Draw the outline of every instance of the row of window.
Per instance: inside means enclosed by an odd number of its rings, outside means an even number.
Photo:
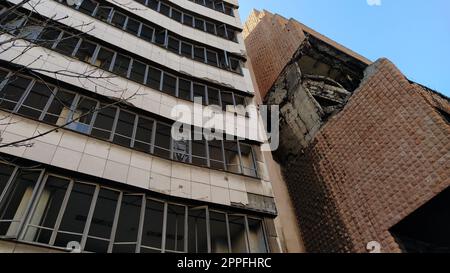
[[[2,28],[15,30],[19,29],[22,33],[14,33],[24,38],[51,49],[62,54],[87,62],[104,70],[111,72],[172,96],[187,100],[193,101],[195,97],[201,97],[203,105],[215,105],[221,107],[223,111],[232,110],[245,116],[245,112],[241,114],[237,109],[245,108],[247,105],[245,97],[229,91],[225,91],[190,80],[159,69],[153,66],[146,64],[145,60],[137,59],[123,54],[81,37],[78,35],[63,31],[55,27],[44,27],[39,25],[29,18],[26,20],[22,17],[15,15]],[[164,37],[155,39],[159,42],[163,43]],[[210,58],[208,53],[204,58]],[[22,23],[23,27],[18,28]],[[244,106],[239,108],[236,106]]]
[[[131,112],[109,104],[104,101],[99,101],[22,75],[10,74],[6,71],[0,69],[0,108],[27,116],[41,121],[70,129],[127,147],[168,159],[177,161],[254,177],[258,176],[256,160],[252,146],[236,140],[207,140],[195,130],[191,130],[192,140],[175,140],[171,135],[172,128],[170,124]]]
[[[188,0],[190,1],[204,6],[226,14],[234,17],[235,16],[234,11],[234,7],[232,4],[219,0]]]
[[[195,44],[184,39],[184,40],[174,33],[153,24],[152,25],[143,23],[141,19],[135,16],[133,18],[118,10],[110,5],[101,5],[97,4],[92,13],[86,12],[89,7],[94,7],[86,2],[91,0],[86,0],[78,6],[71,6],[92,16],[108,23],[150,42],[163,47],[179,55],[217,67],[237,73],[242,74],[241,63],[238,59],[231,56],[228,52],[220,50],[204,47],[199,43]]]
[[[267,253],[268,249],[263,220],[240,214],[234,214],[205,207],[191,207],[184,204],[176,204],[153,198],[144,193],[131,193],[97,184],[80,181],[39,170],[19,168],[8,164],[0,163],[0,237],[12,239],[65,249],[69,242],[79,242],[83,252],[110,253],[159,253],[163,252],[170,253]]]

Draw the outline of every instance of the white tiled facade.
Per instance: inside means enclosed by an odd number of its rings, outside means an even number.
[[[1,148],[0,153],[60,169],[91,176],[118,186],[123,184],[145,192],[155,192],[164,196],[179,198],[188,204],[192,200],[208,205],[244,209],[249,208],[249,214],[258,209],[249,207],[249,196],[254,195],[263,198],[274,199],[262,153],[256,149],[256,162],[260,178],[255,178],[169,160],[150,154],[141,152],[66,129],[60,129],[32,141],[33,146],[9,147]],[[79,28],[80,22],[91,22],[89,34],[111,44],[176,71],[198,78],[246,92],[250,94],[254,92],[248,69],[243,66],[241,75],[186,58],[138,38],[128,33],[53,0],[45,0],[35,8],[44,17],[64,17],[61,23],[82,31],[87,31],[85,26]],[[128,102],[140,111],[174,120],[170,115],[171,107],[181,104],[193,109],[193,103],[166,94],[122,77],[114,77],[108,81],[97,79],[82,79],[59,75],[57,80],[103,96],[114,97],[124,97],[139,90],[139,95]],[[217,48],[244,55],[245,50],[241,34],[237,34],[237,42],[230,41],[181,24],[132,0],[106,0],[113,5],[126,4],[124,8],[140,17],[159,25],[179,35]],[[14,47],[0,55],[0,59],[16,64],[36,69],[46,69],[40,74],[55,77],[53,73],[48,72],[62,69],[77,72],[93,70],[92,65],[65,56],[46,48],[36,47],[15,59],[24,48]],[[0,115],[7,118],[0,124],[1,144],[5,144],[35,136],[54,128],[54,126],[18,115],[11,115],[4,111],[0,111]],[[240,29],[241,25],[237,8],[234,17],[218,12],[187,0],[170,0],[178,6]],[[15,244],[3,242],[0,246],[0,251],[13,252],[21,252]],[[250,140],[262,144],[262,125]],[[277,242],[273,232],[267,231],[272,251]],[[243,137],[239,131],[231,130],[226,133]],[[245,130],[254,130],[247,125],[254,126],[251,122],[244,122]],[[124,91],[119,93],[109,90],[114,88]],[[1,35],[0,40],[8,39],[8,35]],[[7,0],[12,3],[17,3],[21,0]],[[225,1],[237,5],[235,0]],[[251,118],[243,117],[244,121]],[[4,250],[10,245],[10,250]],[[17,41],[24,44],[29,42]]]

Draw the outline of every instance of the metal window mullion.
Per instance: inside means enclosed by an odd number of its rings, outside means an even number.
[[[53,101],[56,96],[56,95],[59,90],[59,88],[55,87],[53,87],[53,92],[51,92],[51,94],[46,104],[43,109],[39,118],[37,119],[42,120],[43,120],[49,109]]]
[[[157,125],[157,121],[155,120],[153,120],[153,127],[152,134],[151,145],[150,150],[151,148],[151,154],[154,154],[154,149],[156,141],[156,135]]]
[[[177,97],[178,99],[179,95],[179,77],[175,76],[176,81],[175,84],[175,97]]]
[[[228,213],[225,213],[226,224],[227,234],[227,241],[228,243],[229,253],[232,253],[231,236],[229,222]]]
[[[0,206],[1,208],[4,202],[4,200],[3,199],[8,191],[10,186],[11,186],[12,182],[15,178],[19,170],[19,167],[16,166],[11,174],[11,175],[7,183],[6,184],[4,189],[3,192],[0,192]]]
[[[149,66],[150,65],[145,65],[144,80],[143,84],[146,85],[148,80]]]
[[[136,253],[140,253],[140,249],[142,244],[142,239],[144,223],[145,219],[146,201],[146,196],[145,193],[142,197],[141,209],[139,222],[137,239],[136,248]]]
[[[56,220],[54,229],[50,238],[49,245],[54,245],[56,239],[57,233],[59,230],[65,211],[75,182],[73,181],[75,180],[70,180],[70,182],[68,188],[67,188],[65,196]]]
[[[137,33],[137,37],[141,37],[141,35],[142,29],[144,24],[140,21],[139,20],[139,25]]]
[[[205,141],[206,157],[207,163],[207,167],[210,168],[211,166],[209,148],[209,141],[205,138],[203,136],[203,135],[202,133],[202,137]]]
[[[184,224],[185,228],[184,237],[184,251],[187,252],[188,252],[188,235],[189,237],[188,228],[189,226],[188,221],[189,215],[188,211],[188,207],[186,205],[185,208],[185,219]]]
[[[131,138],[131,142],[130,147],[134,148],[135,140],[137,132],[138,122],[138,121],[140,117],[140,115],[135,114],[135,118],[134,122],[132,135]]]
[[[129,79],[131,78],[131,73],[135,59],[130,57],[130,60],[128,68],[126,77]]]
[[[71,57],[74,57],[76,54],[78,52],[83,40],[82,38],[78,38],[78,41],[76,45],[75,46],[74,50],[71,55]]]
[[[113,57],[112,58],[111,63],[109,67],[108,71],[113,72],[114,68],[118,53],[117,51],[114,51]]]
[[[116,112],[110,136],[109,141],[113,141],[115,134],[116,128],[117,130],[118,118],[119,120],[120,111],[119,107],[116,107]]]
[[[22,105],[34,86],[36,82],[36,80],[34,79],[32,79],[27,87],[25,91],[22,95],[20,99],[18,100],[16,105],[12,112],[17,112],[22,106]]]
[[[126,16],[125,20],[124,25],[122,28],[122,30],[126,30],[128,26],[129,16]]]
[[[160,80],[160,84],[159,91],[162,91],[163,89],[163,84],[164,76],[165,72],[161,70],[157,69],[160,71],[161,71]]]
[[[88,126],[88,134],[90,135],[92,132],[93,126],[97,117],[98,110],[101,108],[101,103],[99,101],[95,100],[96,104],[95,108],[89,111],[93,112],[92,113],[92,117],[90,122]]]
[[[90,64],[94,66],[96,66],[95,63],[97,60],[99,52],[102,47],[103,46],[101,46],[97,43],[95,43],[96,47],[93,54],[92,53],[92,58]]]
[[[97,185],[96,186],[91,203],[91,205],[88,214],[84,230],[82,235],[81,246],[81,250],[83,251],[85,247],[87,239],[91,224],[96,205],[97,202],[100,189],[100,187],[101,186]]]
[[[240,141],[238,140],[236,140],[236,142],[238,153],[239,159],[240,173],[242,174],[244,173],[244,169],[242,157],[240,146]],[[235,137],[238,138],[238,136]]]
[[[211,253],[211,236],[210,223],[209,208],[207,207],[205,208],[206,216],[206,225],[207,241],[207,245],[208,253]]]
[[[226,160],[225,151],[225,147],[224,147],[225,145],[224,140],[221,140],[222,145],[221,143],[221,145],[223,158],[222,157],[224,168],[225,166],[225,170],[228,170],[228,168]]]
[[[166,238],[167,230],[166,232],[167,226],[167,219],[168,207],[168,203],[166,202],[164,202],[164,206],[163,223],[163,229],[162,238],[161,247],[162,253],[165,253],[166,245]]]
[[[120,214],[121,205],[123,197],[123,192],[121,191],[118,198],[114,217],[113,224],[110,237],[110,242],[108,248],[108,253],[112,253],[113,249],[114,242],[115,240],[118,223],[119,218]]]
[[[250,249],[249,234],[250,233],[249,230],[247,215],[243,215],[244,219],[245,231],[246,229],[245,237],[247,253],[250,253]]]

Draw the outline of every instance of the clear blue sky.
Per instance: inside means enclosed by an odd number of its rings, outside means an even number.
[[[386,57],[393,61],[408,78],[438,91],[450,97],[450,0],[381,0],[381,6],[369,6],[366,0],[240,0],[240,14],[244,22],[253,8],[264,9],[288,18],[294,18],[321,33],[366,57],[373,61],[381,57]]]

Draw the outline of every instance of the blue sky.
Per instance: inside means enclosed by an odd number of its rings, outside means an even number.
[[[252,9],[265,9],[288,18],[292,17],[345,46],[374,61],[380,57],[386,57],[393,61],[408,78],[438,91],[450,97],[450,0],[381,0],[381,6],[369,6],[366,0],[240,0],[240,14],[244,22]]]

